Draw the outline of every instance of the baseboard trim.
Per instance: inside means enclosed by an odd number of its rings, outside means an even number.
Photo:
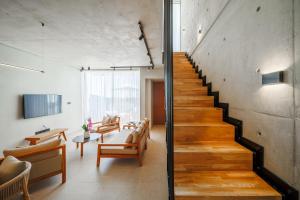
[[[198,70],[198,78],[202,80],[202,85],[208,87],[208,96],[214,96],[214,107],[218,107],[223,109],[223,120],[228,123],[233,125],[235,128],[235,141],[247,148],[253,152],[253,170],[263,179],[275,189],[282,195],[282,200],[298,200],[299,196],[299,192],[294,188],[287,183],[272,172],[264,167],[264,147],[244,137],[243,136],[243,122],[240,120],[229,116],[229,103],[224,103],[219,101],[219,91],[212,91],[212,82],[207,83],[206,77],[203,73],[201,69],[199,69],[198,64],[195,68],[195,63],[192,58],[186,52],[186,56],[195,69],[196,73]]]

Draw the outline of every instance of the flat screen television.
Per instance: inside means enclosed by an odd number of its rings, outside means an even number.
[[[25,119],[38,117],[52,115],[62,113],[62,95],[50,94],[24,94],[23,97],[23,114]]]

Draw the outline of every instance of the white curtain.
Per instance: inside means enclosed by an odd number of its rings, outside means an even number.
[[[118,115],[121,117],[121,123],[125,123],[131,121],[136,121],[140,119],[140,74],[138,70],[118,70],[114,71],[88,71],[83,73],[82,93],[83,101],[83,112],[84,120],[91,117],[93,122],[101,121],[105,114]]]

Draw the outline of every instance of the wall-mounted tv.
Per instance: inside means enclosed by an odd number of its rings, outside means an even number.
[[[62,113],[62,95],[48,94],[24,94],[23,97],[23,114],[25,119],[51,115]]]

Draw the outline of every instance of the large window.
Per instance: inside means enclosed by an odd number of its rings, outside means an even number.
[[[100,121],[105,114],[115,114],[120,115],[122,123],[130,121],[136,121],[140,119],[140,74],[138,70],[115,71],[102,71],[84,72],[83,77],[83,86],[82,90],[83,100],[83,111],[84,119],[91,117],[93,121]]]

